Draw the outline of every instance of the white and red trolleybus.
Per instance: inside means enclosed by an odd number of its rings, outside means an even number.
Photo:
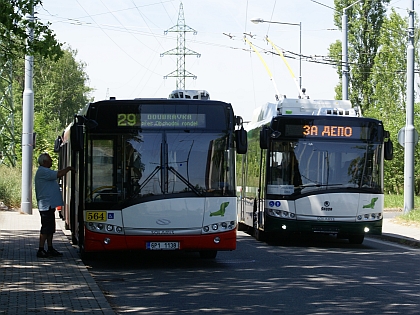
[[[236,204],[235,159],[236,153],[246,153],[246,133],[242,126],[242,119],[235,115],[231,105],[223,102],[210,100],[207,91],[173,91],[168,99],[108,100],[90,103],[75,116],[74,121],[64,132],[58,145],[60,168],[70,165],[76,167],[76,173],[68,174],[62,181],[62,191],[65,202],[62,212],[67,228],[71,230],[73,242],[79,245],[81,254],[85,256],[91,253],[118,250],[175,250],[198,251],[203,258],[214,258],[219,250],[227,251],[236,249],[236,233],[237,223]]]

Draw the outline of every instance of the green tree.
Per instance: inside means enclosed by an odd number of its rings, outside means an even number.
[[[88,77],[85,71],[86,64],[82,62],[76,62],[77,50],[66,49],[59,61],[51,63],[48,59],[43,59],[38,63],[38,67],[36,71],[37,75],[34,80],[39,88],[35,110],[44,111],[48,120],[58,119],[60,128],[62,129],[69,124],[73,117],[88,101],[88,95],[92,89],[87,87]]]
[[[406,53],[407,41],[406,32],[408,25],[406,21],[392,9],[389,17],[385,19],[379,40],[380,47],[378,52],[375,57],[374,66],[372,69],[371,82],[373,92],[369,109],[364,111],[364,116],[374,117],[383,121],[386,130],[390,131],[392,141],[394,142],[394,159],[385,164],[384,174],[386,179],[385,184],[385,188],[387,192],[402,194],[404,189],[404,148],[398,144],[397,136],[400,129],[405,126],[406,99],[407,81],[407,51]],[[420,113],[419,104],[415,104],[415,117],[419,117]],[[419,193],[420,180],[417,175],[415,180],[416,184],[416,192]],[[419,65],[419,57],[418,50],[415,50],[416,69]],[[418,32],[416,32],[415,47],[418,47]],[[415,151],[415,161],[420,157],[418,150]],[[419,174],[420,169],[419,165],[416,165],[415,173]],[[419,120],[415,121],[416,129],[419,130]]]
[[[5,150],[11,165],[15,164],[16,145],[19,139],[13,140],[14,136],[22,134],[12,125],[17,121],[15,116],[11,93],[12,77],[15,71],[9,69],[16,69],[15,62],[22,61],[25,54],[41,56],[43,58],[50,58],[57,61],[62,55],[62,44],[57,41],[56,36],[50,28],[50,24],[44,24],[38,19],[27,19],[26,16],[31,16],[36,6],[42,4],[41,0],[0,0],[0,104],[0,129],[3,131],[0,135],[0,151]],[[31,27],[33,31],[31,38],[27,31],[27,27]]]
[[[380,32],[386,15],[386,6],[391,0],[371,0],[362,2],[346,10],[348,18],[348,58],[350,69],[350,74],[349,83],[350,87],[349,98],[354,105],[360,106],[363,110],[368,109],[372,101],[373,89],[370,78],[372,69],[374,66],[375,57],[379,47]],[[334,24],[341,29],[341,21],[343,9],[356,2],[352,0],[334,0],[336,10],[334,16]],[[338,73],[341,78],[341,43],[338,41],[330,45],[329,54],[338,63]],[[341,92],[341,87],[337,87],[335,92]],[[336,97],[341,99],[341,95]]]
[[[44,57],[49,57],[57,60],[62,54],[61,46],[52,30],[49,28],[50,24],[43,24],[38,18],[31,21],[25,18],[26,14],[31,14],[36,5],[42,4],[42,0],[0,0],[0,54],[4,60],[14,59],[15,56],[20,53],[26,53],[33,54],[37,53]],[[34,36],[32,40],[28,41],[28,34],[26,30],[27,26],[33,27],[34,32]]]
[[[34,159],[43,151],[48,151],[51,155],[53,152],[54,140],[59,136],[67,125],[71,122],[74,115],[85,105],[91,100],[89,94],[92,89],[87,86],[88,77],[85,71],[85,63],[76,60],[77,51],[69,49],[64,50],[61,57],[57,60],[52,60],[39,55],[34,55],[34,78],[33,82],[34,96],[34,131],[37,135],[36,140],[36,147],[34,153]],[[15,123],[16,134],[20,135],[22,128],[22,98],[24,87],[24,62],[23,58],[17,58],[15,63],[13,81],[14,86],[15,118]],[[18,162],[21,157],[21,149],[18,145],[17,150]],[[15,141],[19,144],[19,138]]]

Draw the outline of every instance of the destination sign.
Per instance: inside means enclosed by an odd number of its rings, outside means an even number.
[[[284,136],[300,137],[304,137],[331,138],[349,138],[357,139],[361,140],[366,138],[366,133],[369,129],[359,126],[348,126],[338,125],[316,124],[286,124],[284,127]]]
[[[340,137],[351,138],[353,135],[353,127],[347,126],[325,125],[321,126],[313,125],[304,125],[303,128],[303,135],[307,136],[326,137]]]
[[[152,128],[188,128],[186,129],[195,128],[206,128],[206,114],[196,114],[174,113],[144,113],[140,114],[130,113],[119,113],[117,119],[117,127],[129,127]]]

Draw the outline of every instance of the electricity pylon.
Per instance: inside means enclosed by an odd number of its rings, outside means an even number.
[[[14,128],[14,107],[12,89],[12,62],[9,60],[0,67],[0,101],[0,164],[4,164],[12,167],[16,167],[15,141]]]
[[[176,83],[176,89],[181,89],[185,90],[185,78],[190,77],[196,79],[197,77],[185,69],[185,55],[195,55],[200,58],[201,54],[191,50],[186,47],[186,32],[193,32],[193,36],[197,34],[195,30],[185,24],[184,14],[183,9],[183,5],[181,2],[180,6],[177,25],[174,26],[164,32],[165,36],[168,32],[174,32],[178,33],[177,38],[177,47],[165,52],[160,55],[162,57],[166,55],[177,55],[177,69],[164,77],[165,80],[168,77],[173,77],[177,78]]]

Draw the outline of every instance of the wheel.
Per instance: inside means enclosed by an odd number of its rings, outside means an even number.
[[[71,232],[71,237],[72,243],[73,245],[77,245],[78,243],[78,238],[77,240],[76,236],[74,232]]]
[[[262,231],[257,228],[254,228],[254,231],[253,235],[257,241],[261,241],[261,242],[265,241],[266,237],[265,232]]]
[[[247,231],[248,229],[248,228],[245,224],[241,223],[238,223],[238,231]]]
[[[84,245],[80,246],[79,247],[79,254],[81,259],[84,260],[94,260],[96,257],[97,253],[93,252],[86,252],[84,249]]]
[[[362,244],[364,240],[364,235],[350,235],[349,238],[349,243],[352,244]]]
[[[216,258],[217,254],[217,251],[215,250],[208,250],[204,251],[200,251],[199,253],[201,258],[206,259],[212,259]]]

